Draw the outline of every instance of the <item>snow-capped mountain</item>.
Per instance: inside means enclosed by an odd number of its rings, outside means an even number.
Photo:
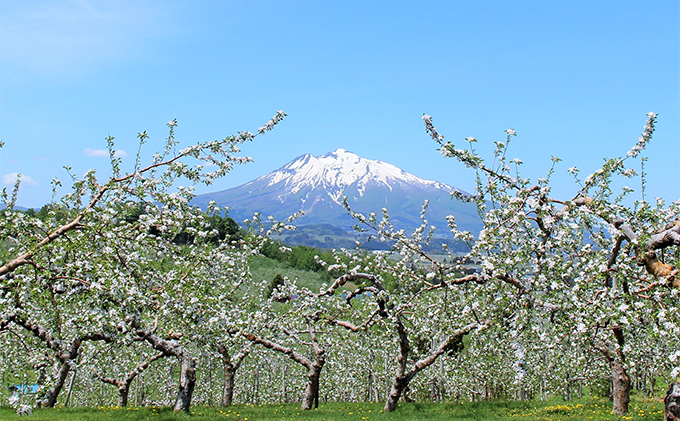
[[[353,210],[364,213],[375,212],[380,214],[382,208],[387,208],[394,224],[401,228],[413,228],[420,223],[420,212],[424,199],[430,200],[428,216],[430,224],[438,225],[443,232],[446,226],[445,215],[454,214],[461,228],[476,231],[480,228],[479,219],[473,206],[455,201],[450,196],[455,188],[440,182],[425,180],[382,161],[365,159],[342,148],[327,154],[315,157],[309,154],[301,156],[280,168],[241,186],[226,190],[197,196],[192,203],[205,207],[211,199],[221,206],[230,206],[230,215],[239,222],[257,212],[265,215],[272,215],[279,221],[300,210],[304,210],[305,216],[296,222],[301,225],[328,223],[335,226],[348,229],[353,223],[342,204],[345,196]]]

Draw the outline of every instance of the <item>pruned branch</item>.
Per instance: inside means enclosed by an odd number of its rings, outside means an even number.
[[[343,286],[348,282],[352,282],[357,280],[362,279],[370,281],[380,289],[384,289],[380,283],[376,276],[370,274],[364,273],[352,273],[339,276],[334,282],[327,290],[315,295],[315,297],[329,296],[334,295],[337,289]]]
[[[248,340],[256,344],[259,344],[267,348],[280,353],[286,355],[293,360],[298,363],[310,369],[313,367],[313,362],[303,355],[296,352],[291,348],[285,347],[279,344],[251,333],[242,333],[243,336]]]

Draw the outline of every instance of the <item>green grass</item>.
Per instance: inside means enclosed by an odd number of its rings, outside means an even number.
[[[373,420],[398,421],[425,420],[429,421],[448,420],[488,420],[501,421],[508,420],[582,421],[597,420],[658,420],[663,418],[663,405],[659,400],[634,398],[631,404],[629,413],[623,417],[614,416],[611,412],[611,403],[606,399],[596,399],[590,398],[568,402],[556,398],[549,401],[509,402],[504,401],[463,403],[403,403],[395,412],[388,414],[382,413],[382,403],[334,403],[322,404],[319,409],[310,411],[301,411],[298,404],[262,405],[237,405],[229,408],[193,407],[189,414],[175,413],[170,408],[122,408],[110,407],[88,408],[64,408],[36,410],[29,420],[112,421],[162,420],[167,421],[178,420],[281,421],[299,420],[320,421],[358,421]],[[13,420],[21,418],[8,408],[0,408],[0,420]]]
[[[254,282],[259,282],[265,279],[271,281],[278,273],[292,280],[297,278],[297,285],[309,288],[315,291],[319,289],[323,281],[320,273],[306,271],[289,267],[285,264],[263,256],[253,256],[251,263],[252,274]]]

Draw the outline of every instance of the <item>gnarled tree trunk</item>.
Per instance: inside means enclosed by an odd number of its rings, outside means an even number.
[[[304,395],[302,401],[301,408],[304,410],[309,410],[313,407],[318,409],[319,401],[320,376],[323,365],[323,362],[321,365],[314,363],[309,368],[307,376],[308,379]]]
[[[615,415],[622,415],[627,414],[630,400],[631,381],[623,363],[623,362],[616,359],[610,360],[610,365],[612,380],[613,411]]]
[[[426,357],[416,362],[407,370],[408,360],[411,348],[407,333],[405,328],[399,317],[396,318],[396,328],[400,341],[400,352],[398,358],[398,368],[385,404],[384,412],[393,412],[397,407],[399,400],[408,388],[410,382],[416,374],[433,364],[439,356],[455,347],[462,339],[467,334],[473,330],[484,325],[476,323],[470,324],[454,332],[449,336],[434,350]]]
[[[101,381],[116,386],[119,393],[118,405],[121,407],[127,407],[128,401],[129,391],[132,383],[138,374],[142,373],[150,364],[158,359],[168,356],[164,351],[155,355],[148,360],[144,361],[126,375],[124,379],[118,379],[101,377],[97,374],[95,374]]]
[[[622,415],[627,414],[630,400],[631,381],[625,367],[625,354],[623,353],[624,341],[623,330],[619,327],[614,327],[612,332],[618,344],[618,347],[608,346],[602,341],[593,341],[593,346],[602,353],[609,363],[611,372],[612,389],[613,411],[615,415]]]
[[[325,351],[320,347],[317,339],[316,332],[310,324],[308,331],[304,332],[310,334],[311,343],[305,343],[299,340],[295,334],[284,329],[285,333],[294,338],[299,342],[311,346],[314,356],[314,361],[298,353],[291,349],[253,334],[243,333],[244,337],[253,343],[259,344],[288,356],[291,359],[307,368],[308,372],[307,376],[308,380],[302,400],[301,409],[306,410],[310,410],[314,407],[318,407],[319,399],[319,388],[321,371],[325,363]]]
[[[147,331],[139,329],[136,332],[137,336],[147,341],[157,350],[177,358],[180,364],[180,373],[179,384],[176,401],[173,407],[174,411],[183,411],[188,412],[189,410],[196,381],[196,362],[186,349],[173,339],[169,340],[163,339],[158,336],[152,331]]]
[[[236,373],[242,362],[248,354],[250,350],[248,347],[243,349],[232,359],[228,347],[224,344],[217,344],[217,350],[222,356],[223,365],[224,381],[221,404],[224,407],[230,406],[233,401],[233,397]]]

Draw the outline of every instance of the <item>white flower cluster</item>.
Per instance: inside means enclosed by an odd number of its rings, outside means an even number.
[[[647,115],[648,118],[644,127],[644,131],[638,139],[637,144],[627,153],[627,157],[637,157],[642,150],[644,149],[651,139],[654,131],[654,126],[657,118],[657,114],[653,112],[649,112]]]
[[[282,110],[279,110],[273,118],[263,126],[258,129],[258,134],[263,134],[268,131],[272,130],[279,122],[283,120],[283,118],[288,115]]]

